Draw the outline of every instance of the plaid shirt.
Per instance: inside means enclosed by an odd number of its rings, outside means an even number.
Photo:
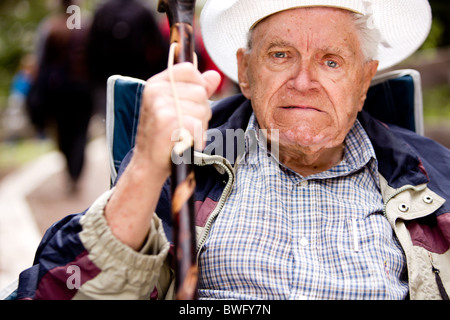
[[[341,163],[327,171],[304,178],[273,160],[260,142],[254,151],[246,144],[245,164],[237,166],[235,184],[229,197],[212,227],[199,259],[200,270],[199,297],[206,299],[404,299],[408,292],[405,256],[383,214],[383,203],[379,186],[376,156],[369,139],[358,121],[345,139],[344,157]],[[252,115],[247,131],[259,129],[256,119]]]

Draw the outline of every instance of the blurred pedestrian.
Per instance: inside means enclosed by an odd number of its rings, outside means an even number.
[[[9,141],[15,141],[28,136],[31,134],[29,120],[26,109],[26,101],[31,85],[33,77],[35,65],[34,58],[32,55],[24,55],[21,59],[18,69],[13,78],[11,83],[9,97],[8,95],[7,107],[2,115],[2,122],[5,132],[6,139]]]
[[[70,190],[75,190],[85,162],[85,151],[88,135],[88,127],[93,109],[86,57],[86,50],[87,32],[90,26],[88,21],[82,21],[79,28],[69,28],[68,19],[72,16],[66,13],[69,6],[76,4],[74,0],[57,0],[59,4],[57,12],[44,19],[38,31],[38,43],[36,52],[38,71],[28,97],[28,108],[31,119],[38,130],[49,133],[53,131],[56,137],[59,149],[65,156],[69,176]]]
[[[159,29],[154,10],[141,0],[109,0],[102,3],[95,11],[89,38],[88,51],[89,63],[95,85],[95,100],[96,110],[101,114],[105,115],[106,84],[108,77],[115,74],[134,77],[146,80],[153,75],[160,72],[166,68],[169,44],[167,39],[163,37]]]

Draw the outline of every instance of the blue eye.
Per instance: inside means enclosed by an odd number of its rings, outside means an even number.
[[[286,58],[287,56],[288,55],[284,52],[277,52],[273,54],[273,57],[280,59]]]
[[[331,68],[338,68],[339,66],[340,65],[336,62],[332,60],[328,60],[325,62],[326,66],[327,66]]]

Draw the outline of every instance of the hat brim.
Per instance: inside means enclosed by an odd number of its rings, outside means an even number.
[[[427,0],[375,0],[369,1],[351,0],[220,0],[208,0],[203,8],[200,21],[203,40],[209,55],[220,70],[233,81],[237,82],[237,68],[236,53],[238,49],[246,46],[248,32],[253,25],[272,14],[294,8],[320,6],[336,7],[363,14],[367,14],[368,10],[372,11],[374,23],[381,33],[383,41],[380,45],[377,58],[379,62],[379,71],[392,67],[405,59],[415,52],[423,43],[428,36],[431,26],[431,9]]]

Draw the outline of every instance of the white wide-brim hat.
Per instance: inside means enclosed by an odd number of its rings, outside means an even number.
[[[294,8],[321,6],[340,8],[365,15],[372,14],[372,22],[381,33],[382,41],[378,49],[379,71],[389,68],[404,60],[412,54],[423,44],[429,33],[431,26],[431,9],[427,0],[207,0],[201,14],[200,23],[204,44],[210,56],[219,69],[233,81],[237,82],[237,68],[236,53],[239,48],[246,47],[248,31],[258,22],[266,17],[278,12]]]

